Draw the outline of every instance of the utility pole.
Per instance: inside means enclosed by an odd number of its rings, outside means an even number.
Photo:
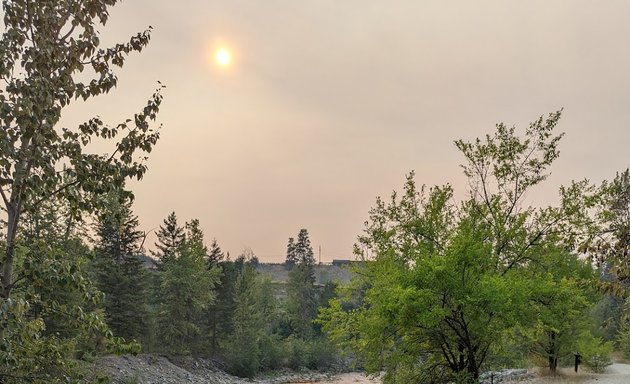
[[[319,264],[321,264],[321,245],[319,245],[318,248],[319,260]]]

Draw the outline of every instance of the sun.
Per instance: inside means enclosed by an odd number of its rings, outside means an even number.
[[[226,67],[231,64],[232,58],[231,53],[225,48],[219,48],[215,53],[214,57],[216,62],[219,66]]]

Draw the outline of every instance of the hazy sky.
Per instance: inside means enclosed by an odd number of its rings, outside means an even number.
[[[463,161],[452,141],[459,138],[471,139],[493,131],[496,122],[523,127],[537,117],[565,107],[559,130],[567,132],[547,186],[529,198],[534,205],[552,201],[558,185],[586,177],[598,183],[630,165],[630,2],[606,0],[475,1],[261,0],[257,1],[127,0],[112,9],[110,21],[101,38],[107,44],[125,40],[132,34],[153,25],[151,45],[141,54],[132,56],[119,74],[119,87],[108,96],[71,106],[63,118],[72,125],[97,113],[113,125],[133,114],[147,100],[159,80],[167,86],[159,119],[163,126],[160,140],[148,162],[149,170],[143,181],[130,184],[136,195],[135,209],[144,231],[157,227],[172,210],[182,222],[199,217],[209,243],[213,236],[233,257],[249,246],[263,261],[283,261],[288,236],[296,236],[300,228],[308,228],[315,252],[321,244],[323,260],[352,257],[351,248],[375,199],[401,187],[406,173],[416,169],[418,183],[430,185],[451,182],[460,192],[466,187],[458,165]],[[213,50],[223,44],[233,51],[233,66],[220,70],[212,61]]]

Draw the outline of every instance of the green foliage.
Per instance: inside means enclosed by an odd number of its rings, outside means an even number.
[[[616,341],[617,341],[617,345],[619,350],[622,354],[624,359],[630,359],[630,328],[624,326],[618,333]]]
[[[159,133],[151,128],[149,123],[156,118],[162,99],[159,88],[140,112],[118,125],[108,127],[98,116],[76,127],[58,127],[63,108],[79,99],[85,100],[108,92],[118,84],[114,67],[122,67],[129,53],[141,51],[149,42],[150,31],[138,33],[127,42],[103,49],[99,47],[99,25],[106,25],[113,0],[98,0],[87,2],[33,1],[7,0],[2,3],[4,28],[0,45],[0,76],[4,85],[0,90],[0,118],[4,125],[0,132],[0,196],[3,204],[2,233],[0,264],[0,381],[16,383],[84,382],[70,358],[100,349],[107,350],[136,349],[135,345],[125,345],[113,338],[96,307],[101,296],[92,284],[87,273],[85,248],[78,239],[75,224],[102,206],[101,194],[122,188],[126,178],[141,179],[147,169],[144,162],[159,138]],[[91,153],[88,148],[91,141],[102,139],[111,144],[109,153]],[[63,219],[52,210],[56,207],[62,208]]]
[[[287,254],[285,263],[289,269],[290,268],[297,264],[305,264],[314,265],[315,261],[314,254],[311,245],[307,229],[301,229],[298,234],[297,241],[292,237],[288,238],[287,250]]]
[[[250,264],[245,264],[236,281],[235,287],[234,298],[233,331],[230,338],[230,343],[228,349],[228,358],[231,372],[236,375],[243,377],[252,377],[259,371],[261,364],[261,351],[257,341],[263,325],[263,319],[262,312],[257,300],[258,292],[256,272]]]
[[[313,321],[317,314],[317,293],[314,285],[315,281],[314,270],[312,265],[304,264],[297,264],[289,273],[289,279],[287,285],[287,310],[290,320],[292,333],[301,338],[308,339],[313,336]]]
[[[82,213],[99,205],[98,194],[120,187],[126,178],[141,178],[147,169],[144,160],[159,138],[159,133],[150,128],[149,122],[156,118],[162,99],[158,90],[143,109],[132,118],[112,128],[106,125],[98,118],[94,118],[76,128],[58,128],[62,109],[75,100],[91,98],[110,91],[118,81],[112,67],[122,66],[129,53],[142,50],[149,43],[150,33],[146,31],[133,36],[130,41],[107,49],[100,49],[97,24],[106,24],[113,1],[103,0],[94,2],[75,4],[61,4],[57,1],[41,1],[37,2],[3,1],[4,31],[0,45],[0,75],[5,85],[0,91],[0,118],[5,123],[0,135],[0,188],[7,218],[7,228],[2,260],[2,297],[9,297],[13,286],[14,272],[14,254],[21,218],[24,213],[36,211],[42,203],[57,197],[69,204],[71,217],[81,219]],[[88,144],[97,137],[113,141],[113,147],[110,154],[92,154],[86,149]],[[88,79],[87,83],[76,78]]]
[[[614,346],[612,342],[605,342],[599,338],[592,336],[590,332],[584,330],[578,337],[577,350],[582,357],[582,362],[586,367],[590,368],[593,372],[602,373],[606,367],[612,364],[611,356]]]
[[[596,331],[596,335],[601,337],[606,341],[615,341],[619,333],[623,327],[622,320],[624,305],[624,301],[622,298],[608,294],[604,294],[600,300],[595,305],[592,310],[592,314],[593,320],[598,327]]]
[[[213,238],[208,255],[208,264],[209,268],[218,266],[220,262],[224,260],[225,256],[218,243],[216,239]]]
[[[160,307],[158,317],[158,332],[163,343],[163,347],[166,351],[177,354],[198,353],[203,348],[204,338],[203,318],[207,309],[215,299],[214,288],[219,278],[219,269],[207,269],[206,256],[206,248],[203,242],[203,234],[196,219],[186,225],[186,237],[182,244],[178,247],[177,252],[166,259],[162,267],[160,290]]]
[[[149,282],[147,272],[138,257],[141,251],[140,243],[143,239],[143,233],[137,230],[138,218],[131,212],[131,202],[118,194],[113,194],[107,197],[108,202],[107,207],[99,216],[96,228],[98,239],[96,250],[97,260],[95,265],[99,289],[105,294],[104,305],[107,323],[115,335],[126,339],[143,341],[147,336],[149,315],[147,291]]]
[[[289,277],[287,285],[287,312],[289,317],[291,328],[291,333],[302,339],[310,339],[314,334],[313,321],[317,315],[318,299],[317,291],[315,286],[314,257],[306,229],[301,229],[299,233],[297,242],[293,245],[292,238],[289,239],[289,244],[288,248],[292,248],[292,254],[288,253],[287,258],[292,257],[291,262],[295,264],[289,273]]]
[[[222,350],[232,331],[232,319],[235,305],[234,301],[235,283],[240,272],[240,267],[236,263],[226,260],[219,263],[219,268],[221,272],[218,283],[216,287],[216,301],[209,306],[207,311],[208,331],[210,335],[210,350],[212,354],[216,354]]]
[[[0,350],[0,375],[12,378],[12,382],[59,383],[69,380],[83,383],[81,373],[73,359],[99,352],[137,352],[137,345],[125,344],[122,340],[113,338],[100,312],[95,308],[102,297],[88,278],[85,254],[69,252],[73,249],[79,251],[86,249],[56,246],[42,241],[30,243],[28,248],[22,246],[17,254],[20,267],[30,285],[19,286],[14,290],[12,298],[4,301],[0,310],[0,331],[3,335]]]
[[[294,370],[298,370],[304,368],[315,370],[319,369],[322,370],[330,369],[338,359],[336,348],[325,338],[321,337],[306,340],[291,336],[284,341],[283,347],[287,356],[287,366]]]
[[[264,332],[258,336],[258,346],[260,351],[262,351],[259,363],[261,371],[277,370],[284,367],[288,354],[285,344],[279,335],[271,333]]]
[[[451,186],[416,189],[413,173],[409,175],[402,194],[393,193],[389,204],[378,198],[355,250],[366,262],[357,272],[357,282],[352,283],[341,300],[333,301],[329,308],[322,310],[320,318],[325,330],[334,342],[353,351],[363,362],[368,372],[386,371],[385,383],[422,382],[475,380],[499,343],[516,328],[526,329],[536,323],[542,331],[558,331],[584,311],[587,301],[577,279],[567,279],[565,275],[542,275],[539,288],[533,280],[537,266],[554,267],[552,254],[558,254],[556,261],[569,256],[556,250],[570,247],[573,239],[564,236],[575,231],[582,211],[571,203],[585,191],[585,185],[579,183],[564,191],[561,207],[534,208],[523,206],[523,198],[530,189],[546,179],[548,166],[558,157],[558,143],[562,135],[554,135],[553,131],[560,117],[559,111],[533,122],[522,137],[517,136],[515,129],[499,124],[494,134],[473,142],[455,141],[466,160],[463,168],[470,185],[469,197],[459,204],[454,202]],[[532,314],[532,304],[537,299],[554,305],[542,305]],[[577,292],[581,295],[573,308],[570,302]],[[364,251],[368,249],[373,257],[369,259]],[[356,297],[363,297],[362,303],[357,303]]]
[[[175,212],[171,212],[167,217],[156,233],[158,240],[155,244],[155,246],[159,251],[151,253],[163,263],[172,258],[174,258],[179,248],[184,243],[185,237],[184,228],[180,227],[177,222],[177,218]]]
[[[307,229],[301,229],[298,234],[297,240],[295,244],[295,248],[294,250],[296,262],[298,264],[313,265],[315,264],[315,260],[308,233]]]
[[[544,256],[537,265],[529,266],[528,271],[531,275],[529,279],[532,286],[530,301],[530,316],[532,316],[532,324],[527,324],[528,328],[522,332],[530,339],[532,352],[543,359],[551,371],[555,372],[559,362],[573,355],[577,349],[579,335],[590,332],[591,324],[589,311],[595,302],[596,296],[590,287],[595,278],[591,265],[575,256],[555,249],[549,249],[544,252]]]
[[[23,299],[7,299],[0,308],[0,326],[2,337],[0,347],[0,375],[3,381],[19,383],[35,382],[39,383],[56,382],[61,383],[64,378],[75,375],[74,367],[64,361],[72,352],[72,344],[69,340],[61,341],[55,338],[40,338],[45,328],[42,318],[27,320],[27,315],[31,308],[29,302]]]
[[[295,244],[295,240],[292,236],[288,240],[287,249],[287,253],[285,263],[285,264],[290,270],[297,262],[297,258]]]

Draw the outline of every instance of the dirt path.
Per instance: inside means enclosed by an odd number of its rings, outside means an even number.
[[[561,377],[541,377],[524,381],[527,383],[544,384],[630,384],[630,364],[615,363],[608,367],[605,373],[601,374],[597,374],[583,373],[575,374],[568,369]],[[359,373],[347,373],[336,376],[332,379],[325,381],[321,381],[322,384],[378,384],[382,382],[377,379],[370,379]]]
[[[630,383],[630,365],[628,364],[615,363],[609,366],[604,374],[597,375],[593,375],[583,382],[585,384],[626,384]]]

